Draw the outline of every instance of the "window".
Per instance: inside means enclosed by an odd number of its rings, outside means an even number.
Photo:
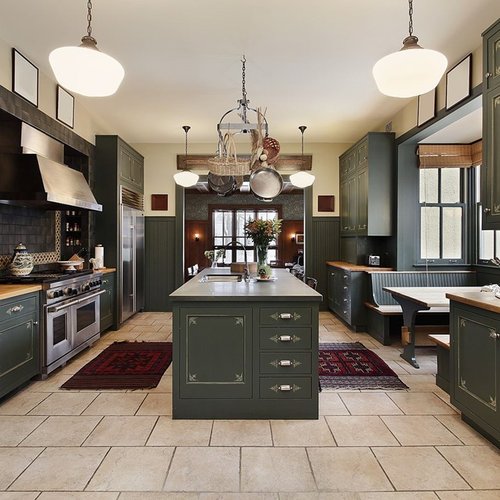
[[[278,208],[273,208],[265,209],[244,207],[246,208],[216,208],[212,209],[212,225],[213,245],[214,249],[218,249],[222,248],[230,242],[234,240],[238,241],[247,247],[247,261],[256,261],[256,255],[252,239],[245,237],[244,226],[249,220],[259,218],[267,220],[280,218]],[[244,262],[244,252],[241,247],[235,246],[226,250],[224,260],[225,263],[238,262]],[[274,241],[269,247],[268,256],[268,260],[278,260],[278,242]]]
[[[419,173],[420,241],[419,262],[448,264],[465,262],[465,240],[464,235],[466,230],[465,223],[466,208],[465,199],[465,169],[459,168],[420,168]]]
[[[476,218],[479,236],[478,241],[478,262],[483,263],[488,263],[495,258],[500,258],[500,230],[482,230],[482,211],[480,187],[480,166],[475,167],[476,197],[477,205]]]

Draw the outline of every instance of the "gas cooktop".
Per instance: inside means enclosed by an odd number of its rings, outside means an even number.
[[[7,275],[0,277],[0,283],[5,284],[19,284],[42,283],[46,283],[55,282],[87,275],[92,274],[93,270],[88,269],[66,272],[55,270],[50,270],[34,272],[24,276],[11,276]]]

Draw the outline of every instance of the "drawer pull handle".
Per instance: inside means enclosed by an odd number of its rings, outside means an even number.
[[[290,342],[292,339],[291,335],[282,335],[280,336],[279,337],[279,341],[284,342]]]
[[[280,365],[278,366],[287,367],[292,365],[292,364],[291,360],[280,360],[278,364]]]
[[[280,313],[279,315],[279,319],[287,320],[292,319],[292,314],[290,313]]]
[[[10,308],[5,312],[10,315],[13,313],[16,313],[21,312],[24,308],[24,306],[22,305],[17,305]]]
[[[287,392],[292,391],[292,386],[289,384],[281,384],[280,386],[279,384],[278,390],[283,392]]]
[[[279,385],[277,384],[269,388],[271,390],[276,393],[281,392],[296,392],[302,389],[303,388],[295,384],[291,385],[292,384],[281,384]]]

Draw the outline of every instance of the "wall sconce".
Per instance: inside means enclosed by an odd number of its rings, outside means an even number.
[[[194,239],[195,241],[199,241],[200,237],[198,233],[195,233],[194,235]]]
[[[291,236],[291,241],[294,242],[295,242],[296,238],[296,233],[293,233]]]

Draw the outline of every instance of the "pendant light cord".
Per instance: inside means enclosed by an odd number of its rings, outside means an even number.
[[[305,126],[300,126],[298,127],[301,132],[302,135],[301,140],[301,157],[302,169],[304,166],[304,131],[305,131],[307,127]]]
[[[413,0],[409,0],[409,35],[412,36],[413,34]]]
[[[88,23],[87,30],[88,37],[92,37],[92,28],[91,24],[92,20],[92,1],[90,0],[88,0],[87,5],[87,11],[88,9],[87,18]]]
[[[185,132],[185,156],[187,159],[188,147],[188,131],[189,131],[191,127],[187,125],[182,126],[182,127]]]

